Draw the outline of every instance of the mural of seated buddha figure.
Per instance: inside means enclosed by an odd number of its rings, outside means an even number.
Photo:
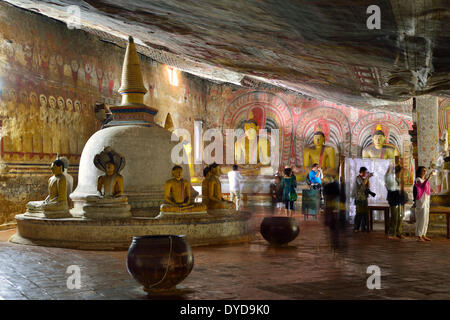
[[[181,166],[175,165],[172,170],[172,174],[173,178],[166,181],[164,188],[164,199],[165,203],[161,205],[160,210],[162,212],[206,212],[206,205],[197,203],[192,203],[191,194],[191,184],[186,180],[182,178],[183,170]]]
[[[363,158],[376,159],[389,159],[395,162],[395,157],[400,155],[396,148],[392,145],[386,143],[386,138],[385,134],[382,129],[381,125],[377,125],[376,130],[374,133],[372,138],[373,144],[370,145],[363,150],[362,155]]]
[[[309,172],[313,164],[317,163],[323,169],[324,173],[336,173],[336,164],[335,166],[336,153],[334,147],[325,145],[325,135],[320,125],[318,125],[314,133],[313,138],[313,144],[305,147],[303,157],[303,163],[305,172]]]

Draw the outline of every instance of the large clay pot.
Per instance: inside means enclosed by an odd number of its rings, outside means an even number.
[[[194,260],[192,250],[184,235],[152,235],[146,236],[134,237],[127,256],[127,267],[128,271],[134,278],[137,281],[144,286],[144,290],[148,292],[175,289],[175,286],[187,277],[193,268]]]
[[[276,245],[280,245],[285,244],[293,240],[298,236],[299,232],[299,227],[298,223],[295,218],[289,217],[265,217],[262,222],[260,227],[260,231],[263,237],[270,243]]]

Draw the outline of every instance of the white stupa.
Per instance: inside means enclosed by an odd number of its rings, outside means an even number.
[[[124,178],[124,194],[128,199],[132,212],[147,212],[150,216],[159,212],[159,207],[163,200],[163,190],[165,181],[171,177],[171,170],[174,164],[171,159],[171,150],[178,142],[171,141],[171,132],[154,123],[154,117],[158,111],[144,104],[143,99],[147,90],[143,83],[138,54],[132,37],[130,37],[123,64],[121,86],[118,91],[122,96],[121,104],[110,108],[114,116],[114,120],[110,122],[102,129],[93,134],[87,142],[81,155],[77,188],[70,196],[74,203],[74,208],[70,211],[78,215],[83,215],[83,206],[86,202],[86,197],[97,194],[97,177],[103,173],[94,166],[93,160],[95,156],[108,146],[125,157],[127,163],[121,173]],[[185,179],[190,180],[188,165],[183,165]]]

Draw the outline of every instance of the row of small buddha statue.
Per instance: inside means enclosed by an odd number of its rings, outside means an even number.
[[[202,203],[195,203],[193,197],[191,197],[191,183],[182,178],[182,167],[177,165],[173,167],[172,172],[173,178],[167,181],[164,188],[164,199],[166,203],[161,205],[161,212],[207,212],[205,211],[213,212],[210,210],[219,211],[224,210],[228,212],[234,212],[234,206],[232,202],[223,199],[220,180],[219,181],[220,171],[220,167],[215,163],[206,167],[203,172],[204,174],[204,179],[202,183]]]
[[[183,170],[180,166],[173,167],[172,172],[173,178],[167,181],[164,187],[164,204],[160,206],[161,212],[203,212],[207,210],[218,210],[222,209],[233,210],[233,202],[223,200],[220,179],[220,166],[214,163],[206,167],[203,172],[204,178],[202,185],[202,204],[195,203],[191,193],[192,186],[189,181],[182,178]],[[103,151],[94,158],[94,165],[106,174],[98,176],[97,195],[88,196],[88,202],[95,203],[94,207],[98,207],[104,204],[121,203],[123,211],[127,198],[122,196],[124,188],[124,181],[119,172],[124,168],[125,158],[107,146]],[[48,197],[42,201],[32,201],[27,204],[27,214],[42,214],[46,217],[69,217],[68,195],[72,189],[70,176],[65,171],[68,165],[58,158],[51,165],[53,176],[49,179],[48,188]],[[304,162],[305,168],[314,163],[318,163],[326,170],[333,170],[335,166],[335,149],[325,145],[325,135],[320,131],[315,131],[313,138],[313,145],[304,149]],[[395,159],[399,152],[392,146],[385,143],[386,137],[379,125],[373,136],[373,144],[363,150],[363,158],[380,159]],[[254,139],[253,135],[258,127],[253,123],[247,123],[245,128],[249,138]],[[248,156],[247,144],[241,143],[238,147],[245,150]],[[263,151],[268,153],[269,149]]]
[[[69,196],[73,187],[73,179],[67,172],[68,162],[58,158],[51,164],[51,168],[53,175],[49,178],[48,187],[48,195],[44,201],[31,201],[27,203],[27,210],[26,215],[53,218],[64,218],[71,217],[69,210]],[[124,189],[124,181],[123,176],[119,173],[123,168],[125,164],[125,158],[112,150],[111,148],[107,147],[99,154],[95,156],[94,161],[95,166],[105,173],[98,177],[97,190],[97,194],[87,197],[88,202],[94,203],[98,206],[119,202],[126,203],[127,199],[122,196]]]
[[[209,210],[224,209],[234,211],[233,203],[223,199],[219,178],[220,174],[220,167],[215,163],[206,167],[204,171],[205,178],[202,185],[203,203],[195,203],[191,193],[192,187],[189,181],[183,179],[183,168],[177,165],[172,168],[172,178],[166,182],[164,188],[164,203],[160,208],[161,212],[186,212],[203,213]],[[98,177],[97,194],[87,197],[88,207],[97,208],[106,207],[110,210],[114,210],[114,204],[126,209],[127,198],[123,196],[124,186],[124,179],[120,172],[125,165],[125,158],[108,147],[94,158],[94,165],[105,173]],[[68,185],[68,180],[64,173],[65,165],[62,160],[58,159],[51,164],[52,175],[49,180],[48,187],[48,197],[42,201],[32,201],[28,203],[26,215],[54,218],[63,218],[70,217],[68,201],[68,189],[72,190],[72,185]]]

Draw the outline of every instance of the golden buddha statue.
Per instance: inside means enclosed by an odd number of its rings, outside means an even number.
[[[231,201],[224,200],[222,196],[221,185],[219,178],[220,174],[220,166],[214,163],[204,169],[204,174],[205,178],[202,184],[202,189],[203,203],[206,204],[208,210],[221,209],[225,209],[235,211],[235,204]]]
[[[42,215],[48,218],[70,217],[67,199],[67,184],[65,175],[63,173],[64,165],[63,161],[58,159],[51,164],[51,168],[53,175],[49,178],[48,187],[48,195],[44,201],[31,201],[26,204],[27,212],[24,214],[33,216],[38,215]]]
[[[57,158],[57,159],[61,160],[64,164],[64,167],[62,172],[64,175],[66,179],[66,186],[67,184],[66,190],[67,194],[68,204],[70,204],[70,194],[72,193],[73,189],[73,177],[69,174],[68,173],[69,163],[70,165],[69,159],[66,157],[60,157],[58,153]]]
[[[316,163],[323,169],[324,173],[336,173],[335,156],[335,150],[333,147],[325,145],[325,135],[322,131],[321,127],[319,126],[315,130],[313,137],[313,145],[308,146],[304,149],[303,162],[305,172],[309,172],[312,165]]]
[[[164,189],[164,198],[165,204],[162,204],[160,208],[161,212],[205,212],[207,207],[203,204],[192,203],[191,198],[191,184],[186,180],[182,178],[183,170],[181,166],[176,165],[172,169],[172,174],[173,178],[168,180],[165,184]]]
[[[391,161],[395,161],[395,157],[399,155],[397,149],[392,145],[386,143],[386,137],[382,129],[381,125],[377,125],[376,130],[372,138],[373,144],[365,148],[362,153],[362,158],[377,159],[390,159]]]
[[[256,121],[252,119],[248,119],[244,124],[244,135],[237,140],[235,144],[235,162],[238,164],[243,164],[245,169],[245,165],[255,165],[262,166],[261,159],[269,165],[270,159],[270,141],[264,137],[258,136],[259,127]]]

